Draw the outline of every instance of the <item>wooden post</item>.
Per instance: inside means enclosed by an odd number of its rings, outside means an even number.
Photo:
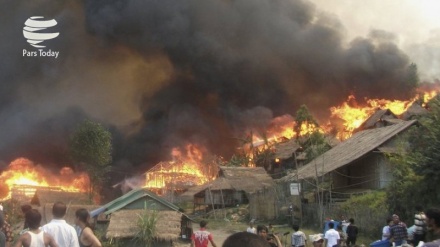
[[[222,203],[222,207],[224,215],[225,220],[226,219],[226,215],[225,206],[224,199],[222,191],[222,189],[220,189]]]
[[[214,213],[214,217],[216,221],[217,220],[216,216],[216,212],[215,210],[213,198],[211,190],[211,186],[208,186],[208,189],[211,201],[212,207]]]
[[[300,226],[302,226],[303,218],[302,200],[302,189],[300,187],[299,177],[298,168],[296,153],[296,151],[293,152],[295,164],[296,170],[296,177],[298,185],[298,189],[300,200],[299,199],[300,211]],[[293,209],[292,212],[292,224],[294,219]]]

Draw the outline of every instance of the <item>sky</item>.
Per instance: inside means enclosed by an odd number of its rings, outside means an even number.
[[[318,10],[328,14],[335,15],[341,22],[345,29],[347,41],[350,41],[356,37],[363,36],[368,36],[371,30],[378,29],[386,31],[395,35],[395,41],[411,58],[418,66],[422,78],[431,81],[440,78],[440,1],[430,0],[372,0],[364,1],[342,0],[310,0],[317,6]]]

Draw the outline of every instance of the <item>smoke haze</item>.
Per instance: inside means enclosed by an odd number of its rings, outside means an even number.
[[[264,128],[273,118],[288,113],[293,114],[304,103],[318,119],[325,119],[330,106],[339,104],[352,92],[358,97],[404,99],[410,97],[413,88],[407,84],[407,68],[412,59],[399,46],[394,32],[378,29],[348,40],[344,22],[335,15],[320,10],[318,5],[299,0],[269,0],[145,1],[123,0],[58,1],[40,0],[36,1],[1,1],[2,10],[9,10],[1,15],[0,28],[4,38],[0,51],[0,85],[1,89],[0,106],[0,160],[10,160],[22,155],[41,163],[68,163],[67,142],[69,135],[78,123],[87,118],[100,122],[110,128],[115,138],[114,162],[125,169],[140,166],[151,166],[161,159],[168,159],[171,148],[191,142],[203,145],[213,153],[230,157],[236,146],[236,140],[248,128]],[[23,37],[22,28],[27,18],[40,15],[57,20],[60,37],[47,42],[47,47],[61,52],[58,59],[22,56],[22,49],[32,50]]]

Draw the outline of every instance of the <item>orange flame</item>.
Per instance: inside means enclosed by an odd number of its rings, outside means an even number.
[[[396,115],[402,115],[412,104],[418,100],[423,100],[422,106],[425,106],[427,102],[436,96],[440,90],[433,90],[425,92],[420,92],[420,95],[405,101],[397,100],[375,99],[366,99],[366,105],[359,107],[353,94],[349,96],[346,102],[342,103],[342,105],[330,108],[332,118],[337,118],[343,120],[343,129],[337,132],[337,139],[344,140],[350,137],[355,129],[359,127],[369,117],[378,109],[388,109]]]
[[[284,115],[273,119],[267,132],[267,136],[266,141],[262,136],[254,134],[252,137],[252,146],[258,148],[265,144],[271,144],[282,141],[284,139],[289,139],[297,137],[306,136],[304,135],[310,134],[316,131],[323,133],[325,132],[321,127],[317,126],[313,123],[303,122],[299,128],[299,133],[295,132],[297,124],[293,118],[289,115]]]
[[[216,172],[216,170],[209,165],[202,162],[203,158],[203,155],[206,151],[202,148],[193,144],[189,144],[185,147],[186,151],[185,155],[179,148],[173,148],[171,152],[172,160],[173,161],[161,162],[154,167],[145,174],[146,180],[144,187],[157,189],[168,188],[176,185],[183,186],[191,186],[203,184],[214,179]]]
[[[39,165],[36,165],[31,161],[25,158],[18,158],[11,162],[6,170],[0,174],[0,181],[3,181],[0,185],[0,201],[11,198],[11,194],[14,187],[19,185],[43,187],[59,187],[61,190],[73,192],[86,191],[89,183],[89,179],[86,173],[74,173],[70,167],[63,167],[59,172],[59,174],[54,174]],[[32,188],[25,191],[25,195],[29,197],[35,193],[35,187]]]

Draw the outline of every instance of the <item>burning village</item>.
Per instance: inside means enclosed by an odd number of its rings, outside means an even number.
[[[409,219],[417,202],[434,207],[440,200],[426,181],[437,181],[437,128],[440,111],[439,25],[428,26],[429,9],[422,3],[417,8],[406,2],[400,6],[402,13],[414,8],[414,22],[407,25],[407,30],[397,30],[380,15],[377,26],[366,28],[351,17],[349,3],[332,4],[323,0],[191,1],[64,1],[42,0],[37,4],[26,1],[5,2],[3,7],[11,10],[0,24],[6,39],[0,49],[4,61],[0,63],[0,117],[0,207],[14,236],[6,240],[9,246],[20,240],[26,213],[23,204],[42,215],[40,226],[51,223],[53,210],[60,201],[66,206],[65,219],[68,224],[80,226],[76,212],[86,208],[90,223],[100,230],[102,246],[188,246],[199,222],[205,220],[226,224],[275,223],[281,233],[297,225],[315,230],[327,219],[351,214],[359,224],[381,226],[387,215],[398,214],[404,219]],[[155,229],[151,236],[139,238],[139,219],[158,220],[148,229]],[[58,52],[54,57],[25,55],[45,50]],[[382,14],[380,4],[374,1],[365,7]],[[422,24],[432,29],[429,34],[420,32]],[[363,235],[372,237],[374,229],[365,229]],[[417,196],[412,199],[406,196],[405,191]],[[375,199],[375,204],[361,201]]]

